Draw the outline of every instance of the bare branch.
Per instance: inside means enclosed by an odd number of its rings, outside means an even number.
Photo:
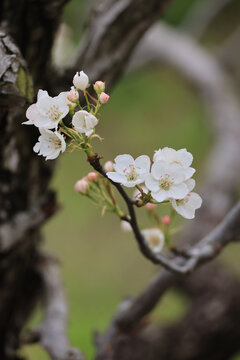
[[[68,309],[60,278],[58,266],[55,260],[47,256],[43,256],[38,265],[38,269],[42,278],[43,284],[43,297],[44,317],[40,326],[29,335],[25,343],[37,342],[39,341],[43,348],[47,351],[50,356],[51,360],[84,360],[83,356],[77,349],[70,347],[67,335],[67,325]]]
[[[74,59],[67,69],[64,70],[62,75],[58,77],[59,83],[54,85],[54,87],[62,88],[71,83],[72,79],[72,74],[77,70],[84,69],[90,77],[91,82],[100,79],[106,81],[108,91],[121,73],[130,55],[138,42],[147,29],[155,22],[162,13],[165,7],[170,0],[150,0],[146,2],[145,0],[123,0],[119,1],[111,0],[105,0],[97,3],[88,25],[84,40],[76,54]]]
[[[142,293],[136,299],[125,301],[122,306],[120,306],[107,333],[104,341],[108,341],[113,335],[118,329],[125,332],[131,331],[141,320],[145,316],[154,308],[163,294],[179,279],[179,275],[169,271],[164,270],[153,279]],[[199,266],[217,256],[226,245],[233,241],[239,240],[240,220],[240,201],[237,204],[217,227],[194,247],[189,250],[189,254],[192,258],[192,264],[180,257],[174,259],[175,262],[184,269],[184,265],[185,267],[186,274],[195,270]]]

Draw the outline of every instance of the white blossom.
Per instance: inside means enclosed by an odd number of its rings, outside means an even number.
[[[155,253],[159,253],[162,249],[164,245],[165,238],[163,233],[160,229],[156,228],[151,228],[153,229],[145,229],[141,231],[142,234],[144,238],[144,240],[148,247]]]
[[[184,183],[185,179],[185,175],[184,170],[181,165],[177,164],[169,164],[164,161],[160,160],[152,164],[151,174],[146,178],[145,183],[146,187],[151,191],[152,196],[156,201],[161,202],[168,199],[181,199],[185,197],[189,191],[187,185]]]
[[[193,189],[195,185],[195,181],[192,179],[190,179],[185,182],[188,188],[189,194],[188,192],[187,196],[182,199],[178,200],[173,199],[172,201],[171,199],[171,203],[176,212],[182,216],[187,219],[193,219],[195,216],[195,210],[201,207],[202,203],[202,199],[201,198],[197,193],[193,192],[191,192]]]
[[[93,115],[84,110],[79,110],[81,111],[76,112],[73,117],[72,119],[72,123],[74,127],[78,132],[86,134],[88,136],[92,134],[95,126],[96,126],[98,122],[97,118]]]
[[[148,156],[144,155],[140,156],[134,160],[132,156],[127,154],[122,155],[118,155],[115,159],[115,164],[113,165],[115,172],[107,172],[108,178],[115,182],[120,183],[127,187],[133,187],[138,184],[143,183],[146,177],[149,173],[150,167],[150,160]]]
[[[86,89],[88,85],[89,81],[89,80],[88,76],[83,72],[85,71],[80,71],[80,75],[77,71],[73,79],[73,83],[76,88],[82,90],[82,91]]]
[[[57,131],[53,132],[47,129],[41,128],[39,130],[41,134],[38,140],[33,149],[38,155],[42,155],[42,156],[46,157],[46,160],[51,160],[56,158],[59,156],[60,152],[64,152],[66,148],[66,144],[63,135],[59,134]]]
[[[26,112],[26,116],[29,120],[23,123],[27,125],[34,125],[40,128],[50,129],[57,128],[59,121],[66,116],[69,111],[69,108],[67,104],[66,93],[64,92],[60,93],[58,96],[54,97],[49,96],[47,91],[39,90],[36,103],[29,106]]]
[[[154,163],[160,160],[166,161],[169,164],[176,164],[180,165],[184,169],[185,179],[186,180],[190,178],[195,173],[195,169],[189,166],[191,166],[193,159],[193,158],[192,154],[185,149],[175,150],[171,148],[167,147],[165,147],[162,149],[156,150],[153,159]]]

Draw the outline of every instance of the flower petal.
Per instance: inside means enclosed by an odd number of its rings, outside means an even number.
[[[173,207],[177,213],[184,217],[184,218],[189,219],[193,219],[195,216],[195,209],[188,205],[188,203],[184,204],[178,204],[178,202],[174,200],[171,201]]]
[[[180,160],[183,167],[189,167],[192,163],[193,159],[193,155],[184,148],[185,149],[181,149],[177,151],[177,153],[179,160]]]
[[[152,165],[151,173],[153,177],[157,180],[161,179],[159,178],[166,174],[167,170],[168,167],[166,162],[161,160],[160,160],[156,162]]]
[[[185,183],[182,183],[178,184],[173,184],[167,192],[169,198],[176,199],[183,199],[188,193],[188,188],[186,184]]]
[[[195,186],[195,182],[196,183],[194,179],[189,179],[185,181],[185,183],[188,188],[189,193],[191,191],[192,191]]]
[[[202,203],[202,199],[197,193],[193,192],[192,192],[187,196],[189,196],[189,200],[188,201],[189,205],[195,209],[197,209],[201,207]]]
[[[106,174],[108,178],[115,182],[120,183],[124,182],[125,180],[126,182],[126,178],[125,176],[120,174],[116,172],[107,172]]]
[[[167,192],[161,189],[159,191],[155,192],[151,192],[151,194],[154,200],[155,199],[157,202],[161,202],[167,200],[165,199],[169,199],[168,198]]]
[[[137,170],[139,174],[144,173],[148,174],[150,170],[150,163],[151,165],[150,159],[147,155],[143,155],[138,157],[137,157],[135,161],[135,165],[140,169]]]
[[[145,180],[145,184],[147,188],[151,191],[156,192],[159,190],[159,185],[158,181],[153,178],[152,175],[148,175]]]
[[[193,168],[189,167],[184,169],[185,180],[186,180],[192,177],[196,170]]]
[[[134,160],[132,156],[128,154],[124,154],[122,155],[118,155],[115,159],[116,166],[120,169],[123,170],[130,165],[134,165]]]

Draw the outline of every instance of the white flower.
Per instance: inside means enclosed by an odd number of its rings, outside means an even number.
[[[77,71],[73,79],[73,83],[76,88],[82,90],[82,91],[86,89],[88,85],[89,81],[89,80],[88,76],[83,72],[85,71],[80,71],[80,75]]]
[[[180,165],[184,169],[185,177],[186,180],[190,178],[195,172],[195,169],[190,167],[191,163],[192,165],[193,158],[192,154],[185,149],[175,150],[171,148],[165,147],[163,149],[159,149],[157,152],[156,150],[152,161],[156,162],[160,160],[166,161],[169,164],[176,164]]]
[[[37,98],[37,103],[33,104],[28,108],[26,112],[26,116],[29,120],[23,123],[27,125],[34,125],[40,128],[50,129],[57,128],[59,121],[66,116],[69,111],[69,108],[67,104],[66,93],[64,92],[60,93],[58,96],[54,97],[49,96],[47,91],[39,90]]]
[[[201,198],[197,193],[193,192],[190,191],[193,190],[193,189],[195,185],[195,181],[192,179],[190,179],[185,182],[188,188],[189,192],[186,197],[180,200],[171,200],[171,203],[176,212],[180,214],[182,216],[187,219],[193,219],[195,216],[195,210],[201,207],[202,203],[202,199]]]
[[[66,144],[63,135],[60,135],[57,131],[53,132],[47,129],[41,128],[39,130],[41,134],[38,140],[33,149],[38,155],[46,156],[46,160],[51,160],[56,158],[59,156],[60,152],[64,152],[66,148]]]
[[[120,183],[127,187],[132,187],[143,182],[149,173],[150,167],[150,160],[148,156],[144,155],[140,156],[134,160],[132,156],[127,154],[119,155],[115,158],[115,162],[114,166],[115,172],[107,172],[108,178],[115,182]]]
[[[185,177],[184,169],[180,165],[176,164],[168,164],[164,161],[159,160],[152,165],[151,174],[146,178],[145,182],[146,186],[151,192],[152,197],[157,201],[161,202],[170,198],[175,199],[181,199],[185,197],[189,191],[187,185],[184,183]]]
[[[160,229],[156,228],[151,228],[153,229],[145,229],[141,231],[142,234],[144,238],[145,242],[150,249],[155,253],[159,253],[162,249],[164,245],[164,235],[162,231]]]
[[[81,111],[76,112],[73,117],[72,119],[72,123],[74,127],[77,131],[81,133],[85,133],[88,136],[92,134],[93,132],[94,127],[96,126],[98,122],[97,118],[93,115],[84,110],[79,110]]]

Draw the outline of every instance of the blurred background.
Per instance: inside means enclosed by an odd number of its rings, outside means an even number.
[[[80,348],[90,359],[94,353],[93,336],[93,329],[104,331],[108,324],[117,306],[125,295],[133,295],[139,293],[159,268],[149,263],[139,252],[132,234],[121,232],[119,221],[113,214],[106,214],[102,217],[99,210],[87,199],[75,193],[73,189],[74,183],[91,170],[82,153],[76,152],[72,154],[64,154],[59,161],[52,187],[57,190],[62,209],[44,228],[45,243],[44,247],[59,258],[70,310],[69,325],[69,333],[72,345]],[[186,147],[194,156],[194,166],[197,170],[196,181],[201,179],[201,170],[212,140],[211,129],[208,116],[199,96],[183,78],[165,65],[153,64],[123,76],[111,93],[111,99],[101,112],[98,133],[105,139],[101,145],[96,139],[96,150],[104,157],[103,161],[113,160],[117,154],[129,153],[136,157],[142,154],[152,155],[155,149],[166,146],[178,149]],[[61,66],[71,57],[79,42],[91,7],[86,1],[72,0],[65,8],[61,26],[53,55],[57,66]],[[225,1],[225,5],[199,38],[200,43],[211,52],[216,52],[219,46],[239,24],[240,14],[240,0]],[[152,315],[153,319],[163,324],[174,321],[182,315],[189,300],[178,293],[169,291],[165,296],[159,308]],[[175,0],[165,13],[164,21],[174,27],[191,32],[190,26],[194,26],[188,19],[196,6],[202,0]],[[231,245],[220,258],[240,276],[240,267],[236,249],[240,245]],[[29,354],[34,360],[48,360],[47,356],[39,346],[24,347],[24,355]],[[36,322],[41,314],[36,314],[32,322]],[[195,24],[195,31],[201,33],[201,29]],[[240,359],[240,355],[231,360]],[[146,219],[141,219],[147,224]]]

